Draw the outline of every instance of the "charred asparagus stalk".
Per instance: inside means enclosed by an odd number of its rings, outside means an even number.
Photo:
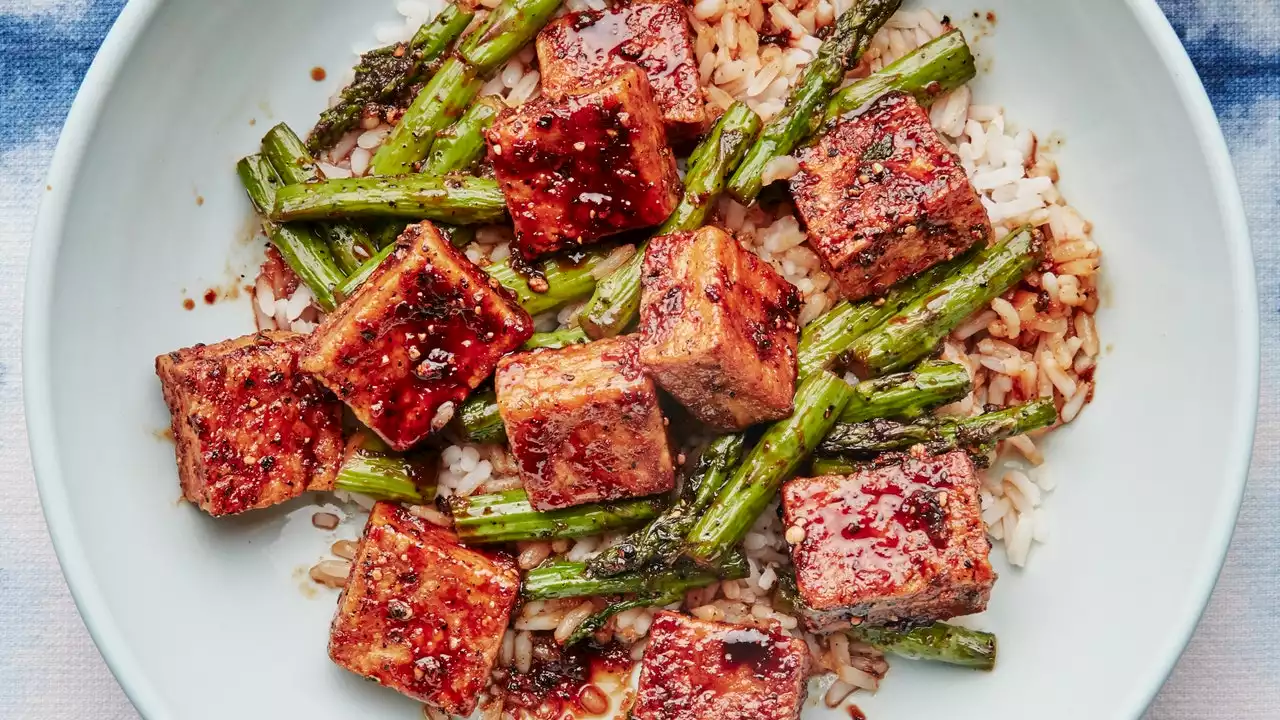
[[[726,175],[737,165],[760,126],[760,117],[744,103],[738,102],[731,106],[717,121],[710,132],[691,154],[682,201],[655,234],[660,235],[697,229],[701,226],[723,189]],[[580,324],[589,336],[596,339],[618,335],[637,317],[641,293],[641,271],[647,242],[641,245],[633,257],[600,283],[579,317]]]
[[[652,498],[601,504],[588,504],[550,511],[536,511],[531,505],[523,488],[498,493],[451,498],[448,505],[454,519],[454,529],[460,539],[467,543],[495,543],[558,538],[571,538],[634,527],[654,518],[659,513],[661,501]]]
[[[485,147],[484,132],[494,121],[505,105],[501,99],[495,96],[481,98],[474,102],[458,121],[438,135],[422,170],[425,174],[436,175],[467,171],[483,154]]]
[[[342,90],[339,102],[323,112],[308,138],[307,148],[314,154],[331,146],[346,132],[354,128],[369,104],[395,103],[407,93],[414,84],[422,81],[429,68],[467,28],[474,14],[451,2],[430,22],[423,25],[407,46],[399,44],[378,48],[362,55],[351,84]]]
[[[463,41],[458,48],[458,54],[483,76],[498,69],[523,48],[551,18],[560,5],[561,0],[503,0],[489,15],[482,26]]]
[[[262,228],[285,262],[311,291],[318,306],[327,312],[336,306],[334,290],[344,280],[344,275],[335,262],[326,244],[308,226],[280,224],[264,219]],[[260,215],[266,216],[273,206],[280,182],[269,162],[262,155],[251,155],[240,160],[237,165],[237,173],[253,205]]]
[[[364,494],[376,498],[419,504],[433,499],[436,493],[434,485],[424,480],[432,476],[429,458],[418,455],[401,455],[393,453],[375,437],[365,431],[354,439],[335,480],[334,489]]]
[[[527,572],[522,587],[522,594],[528,600],[541,600],[558,598],[630,594],[660,596],[708,585],[723,579],[738,579],[747,575],[746,558],[736,551],[725,554],[722,562],[708,568],[686,565],[655,573],[627,573],[605,578],[593,577],[587,573],[585,562],[557,561],[544,564]]]
[[[464,440],[475,443],[493,443],[502,442],[505,438],[505,428],[498,410],[495,392],[491,390],[486,392],[474,393],[461,405],[458,414],[458,423]]]
[[[1052,425],[1059,418],[1053,400],[1038,400],[1021,405],[964,419],[944,419],[926,418],[910,423],[879,419],[863,422],[837,424],[817,448],[821,455],[863,456],[890,451],[906,450],[920,444],[933,454],[961,448],[976,456],[983,457],[1001,440]]]
[[[404,175],[393,177],[366,177],[331,179],[313,183],[286,185],[277,191],[271,218],[279,223],[301,220],[326,221],[342,218],[396,218],[436,220],[460,225],[490,223],[501,219],[505,213],[505,200],[496,180],[463,176],[436,177],[423,175]]]
[[[885,376],[861,382],[853,387],[853,394],[840,416],[841,423],[857,423],[879,418],[910,420],[920,417],[929,409],[958,400],[966,395],[972,387],[967,369],[960,364],[941,361],[926,361],[910,371]]]
[[[522,346],[526,351],[541,348],[549,348],[556,349],[578,344],[583,344],[590,341],[586,334],[581,328],[577,327],[541,333],[536,333]]]
[[[994,669],[997,652],[997,640],[994,634],[961,627],[942,622],[936,622],[930,625],[907,630],[858,626],[847,632],[851,639],[870,645],[884,652],[894,654],[904,658],[937,662],[986,671]]]
[[[740,434],[718,437],[703,452],[686,476],[679,500],[655,520],[620,543],[605,550],[587,563],[587,571],[594,576],[606,577],[642,569],[654,564],[672,565],[679,555],[685,538],[699,517],[716,497],[741,457],[744,440]]]
[[[596,279],[593,273],[595,267],[605,260],[616,248],[609,246],[596,246],[572,257],[552,257],[541,263],[536,270],[540,279],[531,283],[530,278],[512,266],[508,259],[490,265],[485,268],[486,272],[515,295],[526,311],[533,315],[557,308],[590,295],[596,286]],[[546,288],[541,287],[541,281],[545,281]],[[539,285],[536,291],[532,285]]]
[[[983,249],[933,290],[915,299],[875,328],[855,340],[850,351],[854,359],[870,376],[905,368],[931,353],[940,341],[966,318],[1015,285],[1041,259],[1041,245],[1038,233],[1025,225],[993,245]]]
[[[900,5],[902,0],[855,0],[854,4],[837,19],[834,30],[823,42],[815,59],[806,66],[803,75],[792,91],[783,110],[766,125],[729,182],[728,193],[740,202],[747,205],[755,200],[762,187],[762,177],[766,167],[775,159],[787,155],[817,129],[822,119],[823,110],[848,69],[854,66],[869,46],[873,37]]]
[[[747,455],[690,532],[686,542],[685,555],[701,565],[714,565],[745,536],[758,516],[776,495],[780,486],[828,433],[853,394],[849,385],[842,379],[826,371],[819,371],[805,378],[797,389],[793,413],[789,418],[773,423]]]
[[[398,123],[375,153],[370,163],[370,173],[374,175],[400,175],[414,172],[416,164],[427,155],[438,132],[454,122],[476,96],[483,84],[475,69],[454,55],[446,59],[434,75],[405,111]]]
[[[358,289],[373,273],[377,268],[395,249],[396,244],[392,243],[381,249],[373,256],[364,262],[352,273],[338,285],[335,291],[335,295],[339,302],[353,295]]]
[[[262,141],[262,153],[268,160],[285,185],[314,182],[323,179],[313,157],[301,140],[287,124],[279,123],[266,134]],[[354,273],[364,261],[373,256],[377,249],[366,231],[351,223],[337,222],[316,225],[315,230],[326,239],[335,261],[344,273]]]
[[[847,113],[858,110],[877,98],[891,91],[901,91],[911,93],[921,105],[928,106],[939,96],[968,82],[976,75],[974,58],[960,30],[952,30],[919,47],[883,69],[843,89],[827,104],[824,122],[830,122]]]

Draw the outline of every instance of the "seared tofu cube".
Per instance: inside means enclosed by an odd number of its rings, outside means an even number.
[[[957,156],[943,144],[931,126],[927,114],[909,94],[896,93],[885,96],[856,118],[841,120],[815,144],[799,154],[800,171],[791,181],[792,196],[809,233],[810,244],[836,279],[845,298],[855,300],[883,292],[897,282],[962,253],[976,243],[985,242],[992,232],[989,219]]]
[[[351,298],[326,318],[310,337],[300,363],[350,406],[357,418],[397,450],[406,450],[449,422],[458,404],[493,371],[500,357],[520,347],[532,334],[532,320],[511,295],[444,238],[430,222],[409,227],[399,239],[397,248]]]
[[[707,118],[692,36],[683,5],[675,0],[637,0],[604,10],[587,10],[568,14],[548,24],[538,35],[537,48],[543,95],[558,97],[604,79],[633,63],[645,71],[670,139],[694,137],[704,128]]]
[[[180,481],[184,497],[212,516],[226,515],[277,504],[309,490],[330,490],[342,458],[341,403],[309,375],[299,370],[299,356],[305,337],[291,332],[270,331],[209,345],[197,345],[156,357],[156,369],[170,413]]]
[[[982,521],[978,494],[980,482],[971,460],[964,452],[956,451],[940,456],[906,457],[901,463],[865,470],[852,475],[793,479],[783,487],[784,524],[803,531],[803,540],[790,548],[807,626],[814,632],[828,632],[864,622],[872,624],[930,622],[984,610],[996,577],[988,559],[990,544]]]
[[[742,429],[759,422],[786,417],[791,414],[797,366],[799,292],[764,261],[717,227],[706,227],[696,232],[681,232],[652,239],[643,262],[640,333],[642,338],[640,361],[647,372],[698,419],[714,427],[727,430]]]
[[[452,534],[425,521],[397,503],[378,502],[371,512],[331,627],[329,646],[330,659],[344,668],[453,715],[466,716],[474,710],[480,691],[486,686],[519,592],[519,573],[511,561],[463,547]]]
[[[661,223],[677,207],[681,187],[673,154],[666,140],[660,109],[653,99],[645,73],[635,66],[629,66],[596,87],[558,99],[542,98],[505,112],[486,132],[490,159],[505,196],[516,231],[514,250],[525,261],[563,249],[590,244],[616,233]]]
[[[805,695],[810,656],[804,640],[791,637],[775,626],[765,629],[701,620],[670,612],[660,612],[653,621],[639,679],[636,699],[631,716],[634,720],[794,720],[799,719]]]
[[[548,510],[587,503],[643,496],[670,491],[674,482],[673,467],[655,386],[639,366],[637,341],[627,336],[551,350],[546,349],[509,356],[500,362],[495,380],[498,408],[529,499],[535,509]]]

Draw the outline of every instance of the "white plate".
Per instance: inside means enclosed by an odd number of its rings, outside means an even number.
[[[324,652],[334,593],[301,591],[309,582],[297,574],[323,555],[331,537],[310,527],[305,504],[215,521],[178,500],[172,447],[155,436],[168,422],[152,358],[173,348],[240,335],[253,329],[247,297],[205,308],[201,293],[233,282],[254,249],[243,244],[249,213],[232,168],[274,121],[307,128],[334,85],[307,78],[314,65],[341,76],[356,42],[372,43],[372,27],[395,17],[391,2],[136,0],[128,5],[87,76],[58,146],[33,248],[26,311],[25,375],[31,440],[45,511],[67,578],[89,629],[132,701],[150,719],[417,717],[415,704],[332,666]],[[990,69],[976,84],[979,101],[1006,105],[1012,119],[1043,133],[1063,133],[1062,189],[1094,222],[1105,259],[1104,307],[1097,316],[1104,345],[1096,402],[1048,444],[1048,457],[1059,488],[1048,500],[1054,527],[1050,544],[1036,547],[1025,572],[1003,567],[984,625],[1000,634],[1001,658],[997,671],[984,675],[897,660],[878,697],[857,699],[873,720],[896,718],[1136,718],[1153,696],[1190,634],[1216,577],[1232,528],[1248,463],[1257,388],[1257,317],[1249,245],[1228,157],[1203,89],[1170,28],[1151,0],[988,0],[999,18],[996,33],[977,41]],[[932,7],[963,13],[964,2],[947,0]],[[195,297],[199,309],[185,312],[182,298]]]

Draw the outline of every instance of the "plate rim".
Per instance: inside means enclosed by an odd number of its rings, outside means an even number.
[[[125,61],[165,0],[129,0],[112,26],[83,79],[61,131],[46,177],[48,189],[42,196],[31,241],[24,294],[22,364],[23,400],[30,452],[42,510],[62,572],[82,620],[106,664],[136,710],[147,720],[179,718],[157,693],[110,614],[82,550],[83,543],[73,521],[56,451],[49,368],[48,316],[53,298],[54,270],[61,243],[71,186],[79,173],[87,145]],[[1254,259],[1243,201],[1224,135],[1201,80],[1176,33],[1155,0],[1126,0],[1126,5],[1157,52],[1174,83],[1208,163],[1230,253],[1234,303],[1242,312],[1234,423],[1241,431],[1228,449],[1231,498],[1211,523],[1218,552],[1206,554],[1205,566],[1194,569],[1199,586],[1183,600],[1190,603],[1181,626],[1171,636],[1171,651],[1157,661],[1116,717],[1139,718],[1162,687],[1199,624],[1226,559],[1249,474],[1259,398],[1260,371],[1259,314]]]

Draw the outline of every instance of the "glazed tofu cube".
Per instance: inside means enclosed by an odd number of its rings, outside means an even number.
[[[361,421],[397,450],[405,450],[448,423],[457,405],[494,370],[500,357],[520,347],[532,334],[532,320],[511,295],[447,241],[430,222],[408,227],[396,248],[359,290],[323,321],[309,339],[300,364],[339,396]]]
[[[766,629],[700,620],[672,612],[660,612],[653,621],[638,684],[636,701],[631,716],[634,720],[793,720],[799,718],[806,693],[809,653],[804,640],[791,637],[775,626]]]
[[[864,622],[872,624],[930,622],[984,610],[996,576],[988,560],[990,546],[981,517],[978,493],[980,482],[970,458],[961,450],[938,456],[906,457],[901,463],[857,472],[853,475],[793,479],[783,487],[784,520],[789,530],[799,527],[804,539],[790,548],[807,625],[813,632],[827,632]]]
[[[638,67],[629,66],[594,88],[557,99],[542,98],[505,112],[486,132],[490,159],[507,201],[517,234],[513,247],[519,257],[528,260],[563,249],[590,244],[612,234],[659,224],[675,209],[680,197],[680,183],[673,154],[667,143],[660,110],[652,96],[646,76]]]
[[[330,659],[344,668],[453,715],[466,716],[474,710],[480,691],[486,686],[519,592],[519,574],[513,562],[463,547],[452,534],[416,516],[398,503],[378,502],[371,512],[331,627],[329,646]]]
[[[675,0],[639,0],[603,10],[588,10],[567,14],[547,25],[538,35],[537,48],[543,95],[559,97],[606,78],[633,63],[645,72],[662,115],[669,139],[687,138],[697,135],[703,128],[707,119],[693,41],[683,5]]]
[[[799,293],[769,265],[718,228],[705,227],[696,232],[684,232],[654,238],[649,245],[642,268],[641,342],[640,361],[647,372],[698,419],[718,429],[733,430],[788,416],[792,410],[797,361]]]
[[[156,357],[156,370],[169,411],[183,496],[211,515],[220,516],[273,505],[297,496],[307,490],[331,490],[342,457],[341,404],[309,375],[299,370],[299,356],[305,337],[291,332],[270,331],[209,345],[197,345]]]
[[[639,367],[637,341],[627,336],[551,350],[541,350],[509,356],[500,362],[495,381],[499,411],[527,493],[534,509],[547,510],[587,503],[650,495],[670,491],[674,482],[673,467],[655,386]]]
[[[991,236],[992,229],[986,213],[957,156],[945,147],[931,126],[927,114],[909,94],[894,93],[879,100],[858,117],[841,120],[815,144],[799,154],[800,171],[791,181],[792,196],[808,230],[811,246],[837,280],[844,296],[851,300],[882,293],[899,281],[951,258]]]

